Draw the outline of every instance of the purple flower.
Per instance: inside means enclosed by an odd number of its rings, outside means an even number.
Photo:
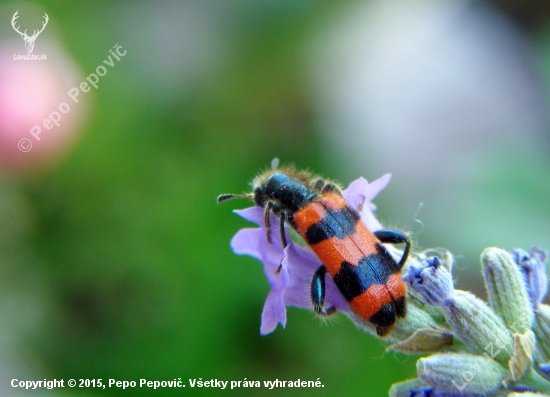
[[[532,305],[534,310],[537,310],[539,305],[544,299],[547,292],[548,278],[546,274],[545,262],[547,256],[547,252],[535,246],[530,249],[528,253],[521,249],[512,250],[511,254],[514,260],[518,265],[523,276]]]
[[[249,255],[258,259],[263,263],[264,271],[271,288],[263,308],[260,333],[265,335],[274,331],[279,322],[284,328],[286,324],[286,306],[294,306],[312,309],[309,293],[311,280],[315,272],[322,264],[316,255],[310,250],[294,243],[286,231],[287,247],[283,250],[279,234],[279,221],[271,214],[271,243],[267,242],[263,208],[257,206],[234,211],[240,216],[259,225],[259,228],[246,228],[239,231],[232,239],[231,246],[235,253]],[[372,212],[376,207],[370,202],[389,182],[391,175],[387,174],[379,179],[369,184],[364,178],[360,178],[350,184],[348,188],[343,191],[343,196],[350,207],[360,213],[361,219],[370,231],[381,230],[381,226]],[[338,310],[347,314],[351,309],[348,303],[339,291],[331,277],[326,277],[326,285],[325,304],[327,308],[333,306]],[[276,272],[280,264],[280,272]]]
[[[441,263],[438,257],[432,257],[425,260],[418,266],[411,265],[407,274],[403,276],[403,280],[408,283],[413,290],[419,293],[428,304],[434,306],[441,306],[446,302],[453,298],[454,288],[451,274],[448,271]]]

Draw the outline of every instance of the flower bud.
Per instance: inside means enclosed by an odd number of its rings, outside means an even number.
[[[533,320],[533,313],[532,309],[523,278],[518,267],[509,253],[497,248],[487,248],[481,253],[482,272],[489,299],[490,306],[503,320],[506,325],[515,332],[522,334],[531,328],[531,324]]]
[[[507,367],[513,351],[512,344],[512,336],[502,321],[484,302],[466,291],[454,290],[454,299],[446,301],[443,310],[446,319],[453,331],[454,335],[470,348],[476,353],[481,354],[497,361]]]
[[[424,328],[417,331],[409,338],[401,342],[396,343],[386,348],[386,351],[397,351],[406,354],[421,354],[438,352],[447,347],[451,346],[453,343],[453,335],[447,331],[439,328]]]
[[[487,357],[465,353],[439,353],[426,358],[419,359],[417,363],[417,373],[422,381],[439,392],[445,392],[462,396],[489,395],[498,391],[502,386],[503,380],[509,375],[508,371],[496,362]]]

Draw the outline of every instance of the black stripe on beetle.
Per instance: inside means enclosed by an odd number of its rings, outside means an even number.
[[[396,265],[392,267],[393,259],[382,245],[377,245],[377,254],[364,257],[360,260],[356,266],[346,261],[343,261],[340,269],[334,277],[335,282],[348,302],[352,300],[366,291],[371,285],[378,284],[385,284],[388,280],[389,276],[399,271]]]
[[[327,214],[318,222],[308,228],[306,232],[306,237],[309,244],[316,244],[328,239],[335,237],[339,239],[342,239],[355,233],[355,226],[359,218],[358,214],[348,207],[338,210],[334,210],[325,207]]]

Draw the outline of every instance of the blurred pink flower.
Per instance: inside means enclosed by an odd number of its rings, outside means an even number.
[[[42,45],[48,60],[14,60],[14,54],[21,55],[21,42],[4,41],[0,43],[0,170],[6,173],[15,173],[39,167],[45,163],[57,158],[64,153],[77,134],[78,128],[82,123],[86,105],[83,100],[76,103],[68,97],[67,92],[73,87],[77,86],[83,79],[74,64],[65,53],[56,46]],[[60,114],[59,126],[52,123],[51,129],[46,129],[43,124],[54,111]],[[35,137],[29,131],[36,126],[41,128],[40,134]],[[60,106],[63,102],[70,106],[63,109],[66,113],[60,112]]]

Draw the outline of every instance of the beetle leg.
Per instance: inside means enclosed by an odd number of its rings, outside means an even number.
[[[379,230],[372,233],[383,243],[389,243],[394,244],[405,243],[405,248],[402,257],[398,264],[399,268],[402,268],[406,261],[408,257],[410,251],[411,243],[409,237],[405,234],[399,231],[391,230]]]
[[[313,277],[311,282],[310,293],[311,299],[315,312],[319,315],[325,317],[335,313],[336,312],[336,308],[332,306],[327,309],[324,308],[325,290],[325,276],[327,272],[326,268],[323,265],[318,268]]]
[[[285,228],[286,214],[285,212],[281,212],[279,219],[279,227],[280,237],[283,249],[284,249],[288,246],[285,233]]]
[[[264,208],[264,223],[266,230],[266,237],[267,241],[271,244],[271,240],[270,219],[270,215],[272,211],[273,206],[273,202],[267,202]]]
[[[283,251],[287,246],[287,241],[285,233],[285,229],[286,213],[282,211],[279,217],[279,227],[280,237],[282,245]],[[282,262],[283,258],[277,268],[275,272],[276,275],[280,273],[282,266]]]

